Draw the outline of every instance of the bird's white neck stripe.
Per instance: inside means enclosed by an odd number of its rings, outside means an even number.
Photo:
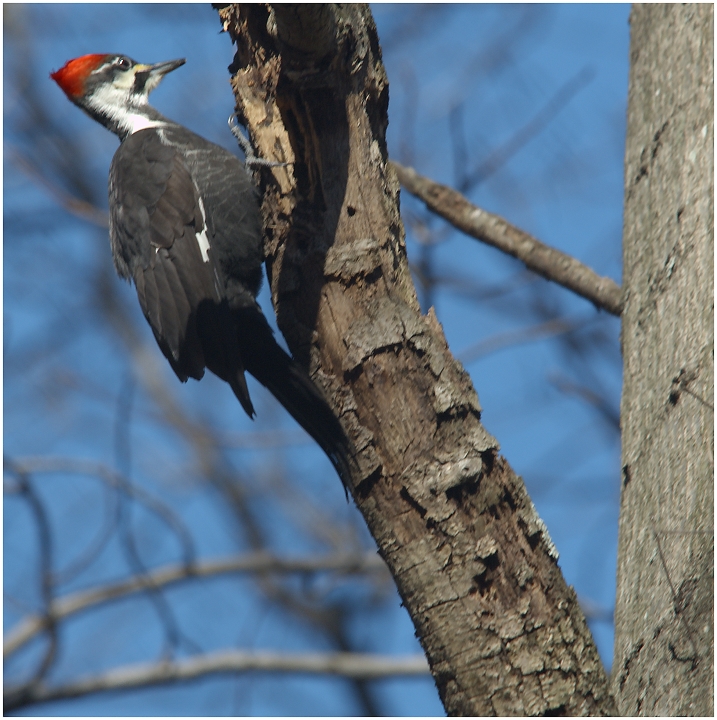
[[[129,128],[130,134],[137,132],[144,129],[156,127],[162,127],[166,125],[166,123],[159,121],[150,119],[140,114],[130,113],[127,117],[121,121],[122,126]]]
[[[135,97],[131,105],[127,103],[127,94],[121,89],[111,86],[106,86],[98,89],[91,97],[88,104],[104,116],[115,122],[119,128],[129,135],[144,129],[156,127],[162,127],[167,124],[160,120],[152,119],[142,112],[142,106],[148,106],[146,97],[140,96]]]

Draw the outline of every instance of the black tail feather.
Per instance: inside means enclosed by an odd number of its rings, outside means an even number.
[[[325,398],[302,367],[278,345],[271,329],[262,313],[256,307],[237,310],[240,352],[244,368],[269,390],[292,416],[319,445],[330,459],[346,488],[351,486],[351,468],[350,459],[353,453],[352,445]]]

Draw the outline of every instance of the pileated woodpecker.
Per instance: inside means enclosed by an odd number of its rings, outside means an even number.
[[[200,380],[206,368],[228,383],[249,417],[255,416],[243,371],[248,371],[271,392],[328,455],[345,485],[350,485],[349,468],[350,442],[326,401],[303,369],[280,348],[256,300],[262,278],[262,232],[257,194],[244,164],[236,156],[161,115],[148,104],[148,95],[167,73],[184,64],[184,59],[146,65],[122,55],[92,54],[71,60],[51,75],[70,100],[120,138],[120,146],[111,162],[109,179],[110,239],[115,268],[121,277],[134,282],[143,312],[159,346],[179,379],[184,383],[189,377]]]

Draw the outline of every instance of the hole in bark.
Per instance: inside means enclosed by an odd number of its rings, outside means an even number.
[[[380,466],[366,478],[360,482],[356,488],[356,496],[357,494],[361,500],[365,499],[369,495],[380,478],[382,469]]]
[[[547,710],[543,716],[549,717],[547,716],[567,716],[565,705],[561,705]]]
[[[352,368],[344,371],[343,376],[346,385],[350,385],[357,381],[363,372],[363,366],[360,364]]]
[[[418,512],[421,518],[425,517],[427,511],[417,501],[411,497],[409,493],[405,487],[403,487],[400,492],[400,497],[410,505],[414,509]]]
[[[232,76],[247,66],[248,62],[246,58],[242,58],[238,49],[233,58],[231,64],[226,68]]]
[[[366,284],[372,284],[378,281],[382,277],[383,273],[381,266],[378,266],[373,270],[369,273],[365,275],[364,280]]]
[[[486,452],[481,453],[481,458],[483,465],[483,474],[488,475],[492,472],[495,464],[496,455],[495,451],[491,450]]]
[[[347,214],[350,216],[348,217],[353,217],[356,213],[356,209],[352,206],[348,205],[350,206],[347,206]]]
[[[506,491],[503,497],[503,499],[508,505],[513,512],[517,509],[517,505],[511,493]]]
[[[473,581],[475,585],[475,590],[483,597],[486,595],[493,583],[493,579],[487,571],[486,573],[479,575],[473,576]]]
[[[448,500],[452,500],[460,504],[465,497],[475,495],[479,487],[479,478],[475,477],[467,480],[458,485],[448,488],[445,493]]]
[[[486,568],[479,574],[474,575],[472,579],[475,587],[470,589],[469,594],[473,594],[477,591],[483,598],[487,593],[493,584],[493,579],[499,564],[499,559],[497,553],[481,560],[481,564]]]

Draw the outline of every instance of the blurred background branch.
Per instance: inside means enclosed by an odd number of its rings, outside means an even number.
[[[356,680],[373,680],[401,676],[429,676],[428,664],[423,654],[402,658],[377,656],[355,653],[337,653],[293,655],[263,652],[245,653],[237,651],[225,651],[180,661],[122,667],[101,675],[83,678],[75,682],[56,687],[10,688],[6,689],[6,710],[12,710],[21,704],[25,705],[84,696],[99,692],[138,689],[147,686],[194,680],[213,674],[260,672],[302,674],[324,674],[340,676]]]
[[[393,162],[393,166],[403,187],[426,203],[427,207],[465,233],[510,255],[521,261],[531,270],[550,280],[562,285],[594,303],[598,307],[618,316],[621,312],[621,289],[612,279],[597,276],[592,270],[573,258],[542,243],[504,220],[473,205],[457,192],[418,174],[415,170]]]

